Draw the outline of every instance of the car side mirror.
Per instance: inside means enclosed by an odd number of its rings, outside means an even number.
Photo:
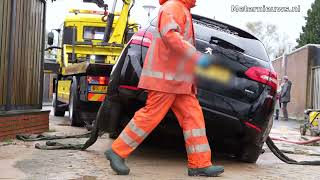
[[[54,40],[54,33],[53,32],[49,32],[47,36],[47,44],[51,46],[52,44],[53,46]]]

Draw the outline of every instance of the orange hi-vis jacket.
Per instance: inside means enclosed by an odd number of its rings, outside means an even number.
[[[188,0],[160,0],[161,8],[158,15],[158,20],[155,32],[152,32],[153,38],[144,63],[139,83],[139,88],[175,94],[195,94],[194,77],[194,70],[196,61],[199,57],[199,54],[194,46],[195,45],[194,32],[191,13],[190,12],[190,7],[188,4]]]

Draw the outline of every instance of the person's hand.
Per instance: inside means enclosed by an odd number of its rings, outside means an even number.
[[[197,62],[198,66],[203,67],[201,68],[206,68],[212,64],[212,61],[208,55],[201,55]]]

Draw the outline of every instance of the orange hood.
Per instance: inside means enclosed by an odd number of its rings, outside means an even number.
[[[179,1],[184,3],[189,9],[193,8],[195,5],[195,1],[197,0],[179,0]],[[162,5],[169,0],[159,0],[160,5]]]

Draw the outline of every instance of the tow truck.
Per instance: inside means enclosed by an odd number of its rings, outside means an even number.
[[[91,124],[95,117],[101,103],[107,95],[107,91],[109,78],[112,68],[126,44],[131,37],[138,29],[139,25],[129,20],[130,11],[134,4],[134,0],[122,0],[123,4],[121,12],[115,12],[117,0],[114,0],[111,12],[108,12],[108,5],[102,0],[83,0],[83,2],[91,3],[95,3],[105,11],[79,10],[75,9],[71,10],[65,19],[62,30],[60,30],[59,38],[60,44],[57,46],[53,46],[54,36],[52,32],[48,33],[48,40],[49,50],[57,49],[57,57],[56,62],[59,66],[56,78],[53,83],[53,110],[55,116],[64,116],[66,111],[69,111],[69,116],[72,126],[83,126],[87,124]]]

